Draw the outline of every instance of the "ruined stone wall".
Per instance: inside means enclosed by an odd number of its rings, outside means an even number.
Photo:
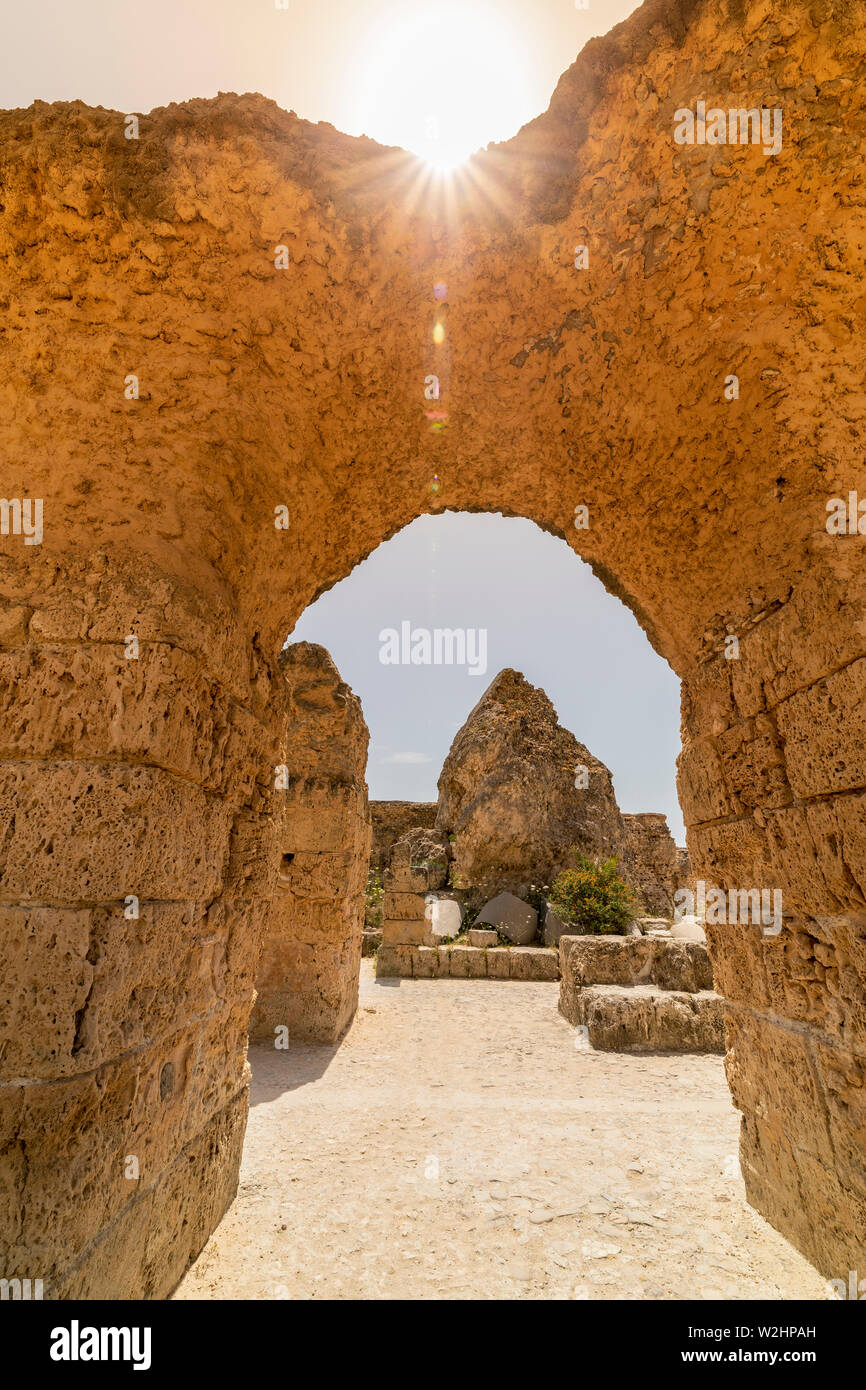
[[[591,42],[558,84],[548,110],[511,141],[482,153],[445,192],[409,156],[303,122],[257,96],[197,100],[141,115],[139,140],[125,140],[123,114],[70,103],[0,114],[0,422],[6,499],[44,499],[44,534],[34,546],[12,525],[0,536],[3,833],[0,842],[3,1053],[0,1059],[0,1219],[6,1276],[46,1277],[48,1291],[114,1296],[166,1293],[209,1234],[234,1190],[246,1107],[245,1047],[258,945],[279,862],[274,774],[285,729],[277,653],[304,607],[413,517],[451,507],[526,516],[567,541],[623,601],[683,682],[679,787],[695,875],[725,887],[781,889],[787,925],[777,938],[745,924],[709,929],[715,979],[728,1004],[729,1080],[743,1119],[742,1161],[750,1200],[832,1278],[856,1267],[866,1243],[866,816],[866,537],[827,532],[827,502],[863,488],[866,201],[862,178],[866,10],[862,0],[651,0],[608,36]],[[783,110],[784,147],[775,157],[752,145],[675,144],[674,114],[701,101]],[[440,377],[437,427],[426,417],[428,373]]]
[[[303,641],[286,647],[279,664],[286,683],[287,707],[284,763],[285,803],[278,822],[280,858],[276,891],[268,910],[256,986],[257,995],[249,1030],[252,1039],[274,1041],[277,1027],[287,1027],[289,1041],[335,1042],[349,1024],[357,1006],[366,878],[369,864],[370,824],[365,777],[368,735],[359,700],[342,680],[327,650]]]
[[[24,568],[3,555],[3,585],[14,585],[20,602],[5,606],[0,671],[3,740],[2,941],[0,1136],[0,1248],[4,1270],[46,1279],[46,1297],[160,1297],[179,1279],[234,1196],[247,1110],[246,1032],[270,876],[270,786],[278,746],[271,731],[271,688],[267,664],[256,660],[225,596],[215,585],[206,596],[133,555],[94,553],[62,567],[40,563],[39,551]]]
[[[674,909],[674,894],[680,885],[683,872],[683,861],[668,828],[666,817],[660,813],[623,813],[622,817],[626,836],[626,846],[621,867],[651,915],[672,917]]]
[[[435,824],[437,803],[420,803],[388,800],[370,802],[372,825],[372,836],[370,860],[370,868],[380,871],[387,865],[393,845],[407,830],[417,827],[431,828]]]

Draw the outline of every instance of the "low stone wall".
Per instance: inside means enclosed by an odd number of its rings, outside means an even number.
[[[334,1042],[346,1028],[356,1010],[370,834],[365,773],[368,734],[358,699],[342,681],[326,649],[304,642],[287,647],[281,660],[288,701],[285,765],[285,799],[280,828],[282,855],[276,894],[270,905],[257,978],[257,996],[250,1023],[250,1037],[256,1041],[274,1040],[277,1027],[287,1026],[290,1041]]]
[[[393,844],[409,830],[416,827],[432,828],[436,820],[437,803],[422,803],[384,800],[369,802],[372,828],[370,868],[381,870],[388,863]]]
[[[724,1000],[713,991],[712,968],[704,943],[653,936],[562,936],[559,945],[561,972],[560,1011],[572,1025],[586,1029],[588,1043],[599,1050],[724,1052]]]
[[[466,946],[459,944],[434,947],[401,945],[380,947],[377,957],[376,977],[394,977],[423,979],[442,978],[458,978],[536,981],[555,981],[560,978],[559,959],[556,950],[543,947],[501,947],[485,948]]]

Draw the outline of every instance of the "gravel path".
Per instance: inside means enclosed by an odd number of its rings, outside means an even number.
[[[827,1298],[824,1281],[798,1253],[746,1205],[736,1157],[738,1127],[719,1057],[617,1055],[581,1050],[557,1009],[558,985],[502,981],[375,981],[372,961],[364,960],[358,1016],[340,1047],[251,1048],[252,1102],[238,1195],[230,1211],[176,1292],[174,1298],[770,1298]]]

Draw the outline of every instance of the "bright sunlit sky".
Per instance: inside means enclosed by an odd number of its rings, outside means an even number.
[[[585,10],[570,0],[145,0],[36,0],[19,4],[5,0],[0,25],[3,58],[0,79],[0,107],[28,106],[33,100],[73,100],[131,112],[224,91],[258,91],[310,121],[327,120],[349,134],[367,134],[383,143],[400,145],[446,167],[492,140],[505,140],[546,108],[558,78],[590,37],[606,32],[637,7],[633,0],[589,0]]]
[[[412,150],[440,168],[449,168],[488,142],[506,139],[547,107],[557,80],[589,38],[606,32],[636,8],[634,0],[590,0],[586,9],[566,0],[286,0],[222,0],[52,0],[16,5],[6,0],[0,20],[0,107],[76,99],[129,113],[225,91],[258,91],[305,118]],[[512,665],[548,691],[564,724],[611,768],[623,810],[664,810],[679,844],[685,837],[675,792],[674,763],[679,747],[679,684],[623,606],[608,594],[566,546],[526,521],[489,516],[449,515],[420,519],[381,548],[305,614],[291,638],[323,642],[362,701],[372,739],[367,781],[373,798],[435,799],[437,776],[452,737],[497,670]],[[378,632],[404,620],[426,627],[486,627],[490,670],[480,679],[452,667],[388,667],[380,665]]]
[[[511,665],[548,693],[563,724],[612,770],[618,802],[624,811],[663,811],[678,844],[686,841],[675,789],[675,760],[679,750],[679,681],[652,648],[627,608],[609,593],[566,544],[524,519],[460,513],[421,517],[380,547],[346,579],[309,606],[290,637],[322,643],[331,652],[343,676],[361,698],[371,738],[367,777],[372,797],[435,801],[437,776],[455,734],[498,670]],[[417,628],[484,628],[487,632],[487,675],[471,676],[464,666],[381,665],[379,633],[406,620]]]

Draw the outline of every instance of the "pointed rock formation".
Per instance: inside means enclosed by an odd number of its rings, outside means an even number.
[[[523,896],[531,885],[546,886],[560,869],[571,866],[574,846],[591,855],[623,855],[627,848],[627,838],[608,769],[558,721],[555,708],[544,691],[531,685],[520,672],[506,668],[496,676],[454,739],[439,779],[437,828],[454,836],[452,882],[480,900],[506,889]]]

